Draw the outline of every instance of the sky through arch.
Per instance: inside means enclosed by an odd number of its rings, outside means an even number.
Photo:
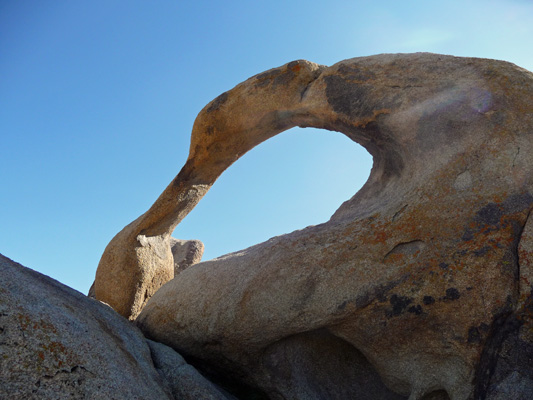
[[[181,238],[195,238],[203,241],[205,245],[204,261],[209,259],[259,243],[273,237],[327,221],[345,200],[349,200],[367,180],[372,166],[372,157],[365,149],[342,133],[313,128],[292,128],[265,141],[247,153],[226,170],[196,207],[177,227],[173,236]]]

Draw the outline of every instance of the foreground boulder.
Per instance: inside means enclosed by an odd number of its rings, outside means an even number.
[[[220,400],[228,398],[171,349],[159,343],[147,342],[139,330],[107,306],[90,299],[52,279],[19,265],[0,255],[0,399],[54,399],[151,399]],[[172,365],[165,363],[168,358],[174,361]]]
[[[343,133],[366,148],[375,160],[366,185],[337,211],[329,222],[275,238],[251,248],[188,268],[154,294],[136,320],[145,334],[203,362],[223,376],[228,372],[272,399],[368,398],[371,386],[376,398],[475,399],[531,398],[533,387],[532,265],[529,259],[533,245],[529,218],[533,205],[533,74],[506,62],[429,54],[385,55],[345,60],[328,68],[300,60],[255,76],[212,101],[197,117],[193,130],[190,155],[183,169],[152,209],[133,225],[152,227],[130,234],[131,227],[116,237],[130,237],[127,248],[134,252],[149,236],[155,241],[167,234],[161,227],[173,227],[199,199],[223,170],[255,145],[292,126],[315,127]],[[159,246],[152,252],[112,268],[147,265],[160,258]],[[106,278],[111,282],[116,274],[108,267]]]

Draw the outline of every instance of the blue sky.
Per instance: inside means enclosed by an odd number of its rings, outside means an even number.
[[[198,112],[213,98],[255,74],[300,58],[328,65],[344,59],[375,54],[426,51],[455,55],[505,59],[533,71],[533,1],[520,0],[448,1],[270,1],[58,1],[0,0],[0,253],[85,293],[90,286],[100,257],[108,241],[127,224],[145,212],[182,166],[187,156],[191,127]],[[307,129],[292,129],[255,148],[225,172],[207,195],[174,232],[176,238],[201,240],[206,244],[205,260],[258,243],[271,237],[328,220],[337,207],[352,196],[368,177],[372,162],[365,150],[338,133]]]

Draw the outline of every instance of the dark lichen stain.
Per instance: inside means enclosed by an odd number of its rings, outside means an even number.
[[[326,91],[327,101],[335,112],[345,115],[354,119],[361,118],[370,118],[374,116],[374,111],[376,108],[371,100],[371,95],[372,88],[368,85],[354,83],[340,76],[334,75],[329,75],[324,78],[326,85]]]
[[[474,239],[474,232],[472,229],[468,228],[466,228],[464,233],[461,239],[462,240],[466,242],[470,241]]]
[[[408,310],[409,313],[414,313],[412,314],[419,315],[423,313],[421,305],[417,305],[415,306],[411,306]]]
[[[386,290],[377,290],[376,294],[377,298],[378,301],[382,303],[387,301]]]
[[[441,262],[439,265],[440,268],[444,270],[448,269],[449,266],[450,265],[444,262]]]
[[[406,310],[407,307],[411,304],[413,299],[405,296],[399,296],[395,294],[393,295],[392,295],[389,301],[392,306],[392,310],[388,311],[388,316],[397,316],[399,315]]]
[[[435,299],[431,296],[424,296],[423,301],[424,305],[430,305],[435,303]]]
[[[481,232],[487,233],[498,230],[507,225],[504,217],[529,210],[533,204],[533,197],[529,192],[524,193],[514,194],[506,198],[503,202],[499,203],[492,202],[479,209],[473,219],[473,224],[465,229],[462,239],[464,241],[469,241],[474,239],[475,235]],[[473,252],[477,256],[476,252],[481,256],[485,255],[484,251],[489,249],[482,248]]]
[[[470,241],[474,239],[475,235],[483,231],[486,233],[497,230],[501,228],[501,220],[504,215],[502,207],[495,203],[490,203],[478,210],[473,219],[474,225],[466,228],[462,238],[463,241]]]
[[[357,297],[355,302],[356,306],[358,309],[363,308],[367,306],[371,303],[371,299],[367,292],[364,294]]]
[[[455,288],[449,288],[447,289],[446,290],[446,295],[444,298],[444,300],[449,300],[451,301],[456,300],[460,298],[460,292]]]
[[[516,194],[510,196],[506,199],[502,205],[503,209],[506,214],[512,214],[523,211],[530,208],[533,204],[533,196],[528,192]]]
[[[473,253],[476,257],[481,257],[487,254],[488,252],[491,248],[490,246],[485,246],[480,249],[474,250]]]
[[[502,216],[503,216],[503,211],[500,206],[494,203],[489,203],[484,207],[477,212],[474,220],[481,225],[485,225],[498,226]]]
[[[379,302],[386,302],[387,300],[387,293],[400,283],[404,282],[407,278],[405,277],[401,277],[401,278],[395,281],[390,282],[384,285],[379,285],[375,287],[373,295]]]
[[[227,100],[229,96],[227,92],[223,93],[213,100],[207,109],[207,113],[210,113],[214,111],[219,109]]]
[[[387,293],[399,284],[409,279],[409,275],[403,275],[398,279],[390,282],[385,285],[377,285],[374,289],[360,295],[353,299],[346,300],[337,306],[337,312],[341,312],[350,306],[355,306],[355,308],[360,309],[368,306],[374,302],[383,303],[388,301]],[[393,295],[390,300],[391,304],[395,303],[398,308],[398,299],[407,299],[409,305],[413,300],[405,297],[400,297],[396,295]],[[390,310],[386,312],[389,317],[393,315],[393,311]],[[403,309],[405,309],[406,305]]]
[[[468,343],[480,343],[481,341],[481,334],[478,327],[473,327],[469,328],[467,340]]]
[[[368,293],[356,297],[358,298],[354,299],[356,300],[347,300],[343,301],[340,305],[337,306],[337,311],[342,311],[346,309],[349,304],[354,305],[358,309],[364,308],[372,303],[372,299]]]

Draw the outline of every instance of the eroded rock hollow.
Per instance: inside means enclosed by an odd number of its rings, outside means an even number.
[[[148,212],[118,233],[106,250],[96,274],[95,295],[134,320],[147,336],[177,349],[223,380],[225,373],[272,399],[422,399],[526,398],[533,392],[533,333],[531,296],[533,233],[529,217],[533,204],[533,73],[501,61],[426,54],[359,57],[327,67],[299,60],[255,76],[216,98],[199,113],[193,128],[189,158],[179,174]],[[320,128],[340,132],[366,148],[375,160],[370,176],[363,188],[341,206],[328,222],[269,240],[248,249],[190,267],[172,280],[173,265],[169,239],[173,230],[226,168],[257,144],[293,126]]]

